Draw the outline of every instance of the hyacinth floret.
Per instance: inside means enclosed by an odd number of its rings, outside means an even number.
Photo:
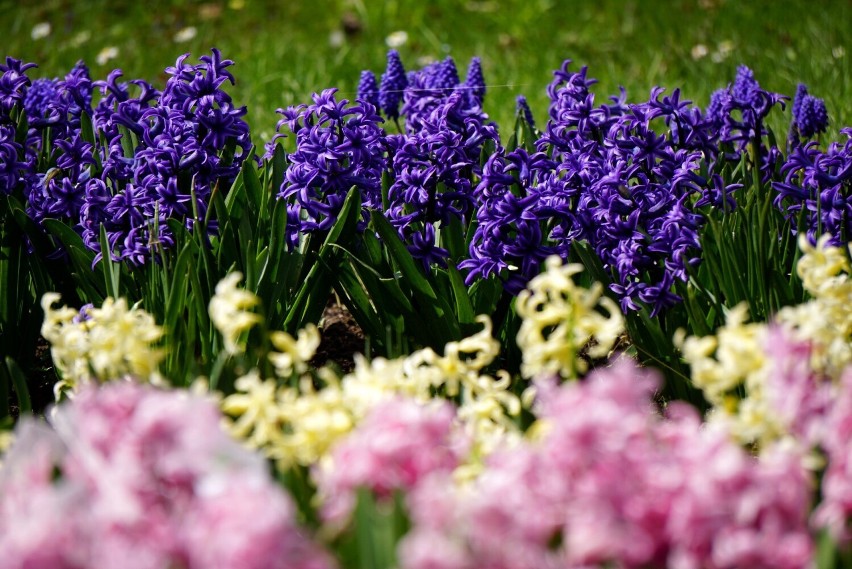
[[[0,123],[13,123],[12,112],[17,105],[23,101],[27,89],[31,84],[31,79],[25,74],[28,70],[37,66],[33,63],[24,63],[20,60],[7,56],[4,64],[0,63]]]
[[[0,125],[0,194],[10,194],[18,186],[23,172],[28,165],[20,161],[19,157],[22,150],[21,145],[15,141],[15,131],[13,127]]]
[[[336,89],[328,89],[313,96],[314,104],[290,108],[278,125],[288,127],[296,137],[296,150],[289,156],[290,164],[277,196],[289,201],[290,222],[287,226],[287,241],[292,248],[297,244],[299,234],[329,230],[336,220],[345,198],[351,188],[357,187],[361,193],[363,208],[381,208],[381,178],[384,167],[383,131],[380,125],[383,121],[372,104],[364,100],[351,105],[347,99],[336,100]]]
[[[386,70],[381,77],[378,100],[381,111],[390,119],[399,119],[399,106],[402,99],[404,90],[408,85],[408,80],[398,52],[395,50],[390,50],[387,55],[387,66]]]
[[[367,102],[376,107],[379,107],[379,88],[374,72],[367,70],[361,72],[359,83],[357,89],[357,100],[363,101]]]

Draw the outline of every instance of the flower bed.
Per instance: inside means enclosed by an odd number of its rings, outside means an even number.
[[[472,59],[463,82],[451,57],[409,73],[394,50],[380,79],[365,70],[353,103],[328,88],[310,103],[281,110],[276,134],[260,156],[252,147],[244,113],[225,91],[232,63],[215,50],[195,63],[179,57],[162,91],[142,81],[122,82],[119,69],[95,82],[81,63],[62,80],[30,79],[32,66],[10,58],[0,68],[0,276],[3,280],[0,414],[14,430],[0,473],[0,557],[13,566],[238,567],[801,567],[842,565],[850,559],[847,454],[852,346],[849,234],[852,142],[820,144],[829,118],[824,103],[801,86],[793,98],[764,90],[745,65],[705,110],[660,86],[636,104],[624,92],[599,105],[588,70],[563,63],[549,87],[549,117],[537,123],[521,97],[514,127],[501,134],[484,110],[488,90],[478,58]],[[349,312],[366,339],[352,370],[313,365],[324,311],[332,297]],[[33,409],[29,381],[39,334],[51,344],[57,406]],[[765,124],[791,102],[791,130],[779,139]]]

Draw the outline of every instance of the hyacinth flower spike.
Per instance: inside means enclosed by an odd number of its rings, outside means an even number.
[[[399,106],[402,99],[404,90],[408,85],[408,80],[398,52],[395,50],[390,50],[387,55],[387,67],[385,72],[381,78],[378,97],[379,106],[383,113],[390,119],[394,120],[400,132],[402,132],[399,122]]]

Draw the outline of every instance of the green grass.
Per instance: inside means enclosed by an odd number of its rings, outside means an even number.
[[[274,2],[235,0],[220,2],[171,1],[148,4],[99,0],[84,2],[49,0],[28,6],[13,0],[0,0],[4,52],[41,65],[31,76],[61,76],[80,58],[89,63],[94,78],[103,78],[112,67],[121,67],[128,78],[142,77],[161,87],[165,79],[162,69],[189,50],[197,57],[215,45],[238,64],[233,69],[238,84],[230,90],[236,103],[247,105],[256,143],[262,143],[273,134],[277,108],[309,100],[310,93],[333,85],[351,99],[361,69],[384,70],[385,39],[392,31],[406,30],[409,41],[399,49],[409,70],[429,59],[453,55],[463,74],[470,56],[481,55],[486,79],[490,84],[485,109],[504,128],[512,122],[515,96],[525,93],[540,124],[544,124],[547,105],[545,87],[564,58],[590,66],[590,75],[601,80],[596,90],[600,102],[624,84],[631,101],[643,100],[652,86],[680,87],[686,97],[705,107],[713,90],[731,81],[739,64],[749,65],[764,88],[792,95],[799,81],[807,83],[812,94],[825,98],[832,121],[830,136],[852,121],[852,38],[847,27],[852,18],[850,1],[804,0],[777,2],[706,0],[645,1],[473,0],[465,2],[410,0],[401,1],[329,0]],[[119,48],[119,57],[103,65],[96,64],[96,55],[108,45]],[[34,24],[50,22],[52,34],[36,41],[29,37]],[[184,43],[174,42],[175,33],[188,26],[197,27],[197,36]],[[790,111],[770,123],[778,130],[785,131]],[[706,46],[709,55],[695,60],[691,53],[697,44]],[[344,38],[340,47],[333,47],[329,39],[335,32]]]

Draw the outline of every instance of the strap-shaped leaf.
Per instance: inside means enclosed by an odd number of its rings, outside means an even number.
[[[430,345],[438,350],[449,341],[458,340],[460,336],[460,326],[447,299],[437,294],[391,224],[381,212],[371,211],[372,224],[378,233],[399,273],[401,286],[410,289],[415,312],[422,318],[422,322],[431,338]]]
[[[338,244],[346,247],[354,236],[361,213],[361,196],[357,187],[353,187],[347,195],[337,219],[321,245],[315,261],[312,263],[304,280],[297,291],[293,302],[288,309],[288,313],[284,323],[285,330],[293,334],[309,322],[316,322],[320,319],[335,281],[334,274],[343,255],[331,245]]]

